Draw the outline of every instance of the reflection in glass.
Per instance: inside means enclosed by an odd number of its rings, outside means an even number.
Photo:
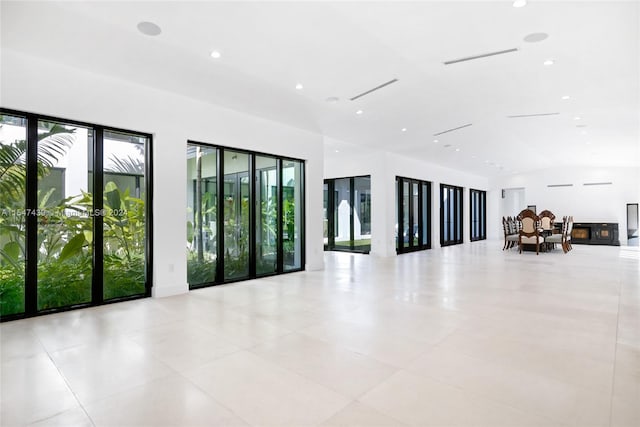
[[[231,279],[246,278],[249,274],[249,205],[250,201],[249,190],[249,154],[224,149],[224,214],[223,218],[224,238],[224,279]]]
[[[397,239],[397,253],[403,253],[428,249],[430,248],[430,235],[429,237],[430,215],[429,207],[430,199],[430,183],[420,180],[400,177],[396,177],[396,218],[402,215],[402,239]]]
[[[287,160],[283,160],[282,173],[282,188],[283,194],[282,219],[283,229],[282,233],[284,262],[283,267],[284,271],[288,271],[302,268],[302,248],[301,244],[302,240],[302,185],[303,181],[302,170],[302,163],[299,161]]]
[[[421,245],[429,245],[430,232],[429,225],[429,190],[429,184],[422,184],[422,205],[421,216],[420,220],[422,225],[422,234]]]
[[[187,149],[187,277],[190,287],[214,282],[216,271],[216,257],[217,229],[216,225],[217,211],[217,150],[213,148],[189,144]]]
[[[38,210],[36,214],[38,219],[37,305],[39,310],[56,308],[90,302],[92,298],[93,216],[93,194],[90,190],[90,172],[93,162],[93,134],[86,128],[45,121],[38,121]],[[51,174],[51,170],[56,170],[60,172]]]
[[[350,249],[352,244],[350,227],[351,219],[351,207],[350,184],[350,179],[348,178],[335,179],[334,189],[336,201],[334,206],[335,212],[335,223],[334,227],[335,231],[335,247],[337,248]]]
[[[486,192],[484,191],[470,189],[470,224],[471,222],[470,233],[471,241],[474,241],[486,239],[486,217],[485,219],[486,211]]]
[[[355,177],[354,180],[355,199],[356,201],[354,209],[354,249],[357,251],[369,251],[371,247],[371,181],[370,177]]]
[[[24,312],[25,262],[25,236],[26,168],[26,119],[5,115],[0,115],[0,317]],[[46,168],[41,168],[43,174]]]
[[[325,248],[327,248],[329,244],[329,218],[328,214],[329,210],[329,184],[325,182],[323,185],[323,240]]]
[[[418,222],[419,218],[419,203],[418,184],[414,182],[411,186],[412,188],[412,215],[413,223],[411,227],[411,240],[413,246],[418,246],[419,242],[419,226]]]
[[[145,148],[148,138],[119,132],[107,131],[104,134],[104,190],[104,213],[103,217],[104,241],[104,287],[103,294],[105,300],[121,297],[144,294],[146,277],[145,271],[146,215],[145,203],[146,197],[144,184],[145,180]]]
[[[405,247],[409,246],[410,239],[411,233],[409,228],[410,218],[411,213],[409,204],[410,202],[409,183],[405,181],[403,184],[403,242]]]
[[[462,243],[462,188],[441,184],[441,244],[446,245]]]
[[[398,178],[396,178],[395,204],[396,208],[395,210],[394,208],[395,218],[395,240],[396,252],[400,248],[398,236],[399,235],[398,230],[398,222],[399,210],[398,197],[400,190],[400,182]]]
[[[277,272],[277,254],[278,234],[277,207],[278,202],[277,189],[277,162],[276,158],[261,156],[256,156],[256,202],[255,206],[256,216],[256,275],[268,274]]]

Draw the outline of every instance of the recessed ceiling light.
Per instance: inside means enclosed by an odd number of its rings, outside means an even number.
[[[402,128],[401,130],[402,132],[406,132],[407,130],[407,128]]]
[[[440,141],[438,139],[434,139],[433,141],[434,143],[438,143]]]
[[[538,33],[532,33],[526,36],[522,39],[526,42],[533,43],[542,41],[549,37],[547,33],[540,32]]]
[[[525,0],[515,0],[513,3],[513,7],[518,8],[519,8],[523,7],[527,5],[527,1]]]
[[[339,153],[339,150],[335,150],[335,153]]]
[[[574,120],[580,120],[583,119],[579,116],[576,116],[575,115]]]
[[[142,33],[148,36],[156,36],[160,34],[161,32],[161,28],[156,24],[152,22],[148,22],[144,21],[137,24],[137,29]]]
[[[458,152],[460,151],[460,148],[456,148],[455,151]]]
[[[563,100],[569,100],[571,97],[569,95],[565,95],[560,98]]]
[[[543,62],[543,63],[545,66],[549,66],[554,64],[554,61],[550,59],[548,59]]]
[[[303,85],[301,83],[297,83],[295,87],[297,90],[301,90],[303,89]]]
[[[356,113],[357,115],[361,115],[363,114],[363,110],[357,110]]]
[[[215,50],[213,50],[212,52],[211,50],[210,56],[215,59],[217,59],[221,57],[221,53],[219,51]]]

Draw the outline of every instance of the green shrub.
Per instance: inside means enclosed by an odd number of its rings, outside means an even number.
[[[20,313],[24,312],[24,273],[12,268],[0,268],[0,316],[3,316]]]

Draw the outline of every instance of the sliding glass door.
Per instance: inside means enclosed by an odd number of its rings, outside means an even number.
[[[190,141],[187,146],[187,188],[188,198],[187,221],[187,272],[189,287],[194,288],[292,271],[302,270],[304,265],[304,165],[302,161],[213,146]]]
[[[486,191],[470,189],[470,241],[486,240]]]
[[[150,295],[150,262],[148,237],[151,224],[148,220],[148,161],[149,135],[23,113],[3,111],[0,117],[0,280],[0,316],[35,315],[40,313],[99,304],[117,299],[146,296]]]
[[[326,226],[324,228],[326,234],[325,243],[325,250],[332,250],[365,253],[369,253],[371,248],[371,183],[369,175],[360,177],[354,177],[331,179],[325,180],[325,194],[324,205]]]
[[[440,238],[441,246],[445,246],[463,243],[463,224],[462,219],[463,205],[462,196],[463,188],[445,184],[440,184]]]
[[[430,232],[431,226],[431,215],[430,211],[431,199],[431,186],[430,182],[400,177],[396,177],[396,247],[398,254],[431,248]],[[401,224],[397,223],[397,219],[401,219]]]

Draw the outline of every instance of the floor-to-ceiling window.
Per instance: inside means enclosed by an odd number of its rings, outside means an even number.
[[[303,209],[304,201],[302,192],[303,174],[303,162],[296,160],[287,160],[282,160],[282,188],[281,197],[282,213],[280,216],[282,233],[283,267],[283,271],[293,271],[302,269],[303,215]]]
[[[440,240],[441,246],[444,246],[463,243],[463,223],[462,219],[463,205],[463,188],[445,184],[440,184]]]
[[[396,177],[396,249],[399,254],[418,250],[431,249],[431,214],[430,210],[431,202],[431,186],[430,182],[400,177]]]
[[[325,250],[331,250],[346,251],[362,253],[369,253],[371,248],[371,185],[370,176],[360,176],[343,178],[329,179],[324,181],[325,243]]]
[[[255,160],[255,173],[256,191],[255,195],[256,229],[255,235],[256,249],[256,275],[262,275],[277,273],[277,253],[280,237],[278,215],[279,206],[278,195],[278,161],[275,157],[256,155]]]
[[[150,233],[149,201],[149,135],[2,109],[0,113],[0,315],[3,319],[98,304],[119,299],[150,295],[150,258],[148,237]]]
[[[486,238],[486,191],[470,189],[470,241],[485,240]]]
[[[304,266],[304,162],[270,155],[220,147],[190,141],[187,145],[187,270],[188,282],[191,288],[205,286],[292,271],[302,270]]]

